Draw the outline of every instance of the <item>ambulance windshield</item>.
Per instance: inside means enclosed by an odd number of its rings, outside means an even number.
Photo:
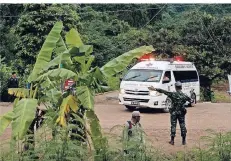
[[[148,82],[159,82],[161,78],[161,76],[163,71],[159,70],[155,70],[139,69],[133,69],[131,70],[127,73],[123,79],[125,81],[131,81]]]

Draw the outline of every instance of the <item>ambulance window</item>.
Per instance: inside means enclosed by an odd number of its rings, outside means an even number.
[[[198,76],[196,71],[173,71],[174,76],[176,81],[179,81],[183,83],[184,82],[194,82],[198,81]]]
[[[132,69],[131,71],[130,69],[123,79],[125,81],[133,81],[150,82],[159,82],[161,78],[162,74],[163,71],[159,70],[155,70],[139,69]]]
[[[163,83],[169,83],[171,80],[171,72],[170,71],[166,71],[163,78]]]

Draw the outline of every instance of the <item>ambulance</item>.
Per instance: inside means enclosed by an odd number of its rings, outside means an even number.
[[[185,103],[190,106],[194,106],[200,98],[200,86],[198,73],[196,68],[193,63],[174,58],[175,59],[161,60],[150,60],[142,61],[133,66],[121,80],[119,98],[119,104],[124,105],[127,109],[131,110],[135,110],[137,108],[150,108],[163,109],[164,112],[168,112],[172,105],[171,103],[171,99],[165,95],[156,91],[149,91],[147,87],[152,86],[156,88],[160,88],[171,92],[175,92],[175,82],[180,81],[182,84],[182,92],[189,96],[193,101]]]

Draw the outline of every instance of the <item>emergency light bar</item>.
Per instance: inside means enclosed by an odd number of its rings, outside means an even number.
[[[138,59],[139,62],[144,61],[155,61],[156,60],[152,53],[149,53],[144,55]],[[170,61],[172,63],[175,61],[179,61],[177,62],[181,61],[185,61],[184,60],[182,56],[175,56],[172,58],[162,59],[162,61]]]
[[[173,60],[174,59],[176,61],[184,61],[182,56],[174,56]]]
[[[146,54],[142,56],[139,58],[139,62],[144,61],[154,61],[155,59],[155,58],[152,53],[147,53],[149,54]]]

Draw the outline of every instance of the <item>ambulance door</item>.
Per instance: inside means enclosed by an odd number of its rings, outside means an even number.
[[[175,91],[174,82],[174,80],[172,76],[172,72],[169,70],[170,71],[165,71],[164,75],[163,76],[162,82],[163,86],[164,89],[171,92],[174,91]]]

